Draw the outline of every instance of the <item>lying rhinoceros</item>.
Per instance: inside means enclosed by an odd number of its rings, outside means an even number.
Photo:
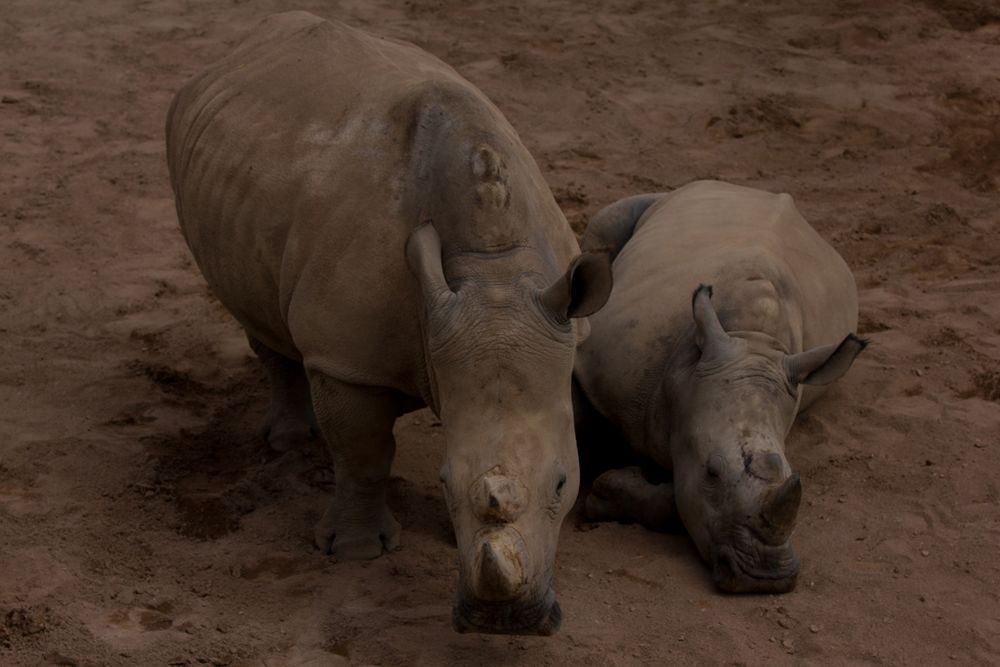
[[[638,466],[609,471],[595,481],[586,509],[594,519],[615,518],[662,526],[676,510],[723,591],[783,592],[792,589],[800,566],[789,543],[801,496],[800,476],[791,472],[784,453],[784,440],[797,413],[815,399],[820,388],[843,375],[866,344],[855,336],[858,306],[855,282],[843,259],[801,218],[790,197],[712,181],[700,181],[667,194],[635,196],[621,201],[598,213],[583,235],[583,248],[609,247],[614,255],[615,288],[606,307],[589,321],[593,332],[578,350],[575,374],[582,412],[594,408],[639,457],[673,473],[673,485],[649,482]]]
[[[335,498],[317,529],[316,541],[339,559],[373,558],[396,546],[399,526],[386,507],[386,483],[394,453],[393,423],[399,415],[428,404],[442,418],[447,445],[441,476],[459,547],[460,581],[454,620],[457,630],[549,634],[557,629],[561,615],[553,590],[554,554],[561,522],[577,494],[579,473],[573,428],[571,378],[579,319],[602,307],[611,289],[608,253],[580,254],[576,241],[534,162],[507,121],[484,95],[441,61],[411,45],[379,37],[299,11],[268,17],[233,53],[187,83],[174,100],[167,122],[167,152],[179,220],[190,249],[214,293],[239,321],[270,376],[274,392],[267,436],[274,446],[285,447],[308,436],[313,413],[331,449],[335,472]]]

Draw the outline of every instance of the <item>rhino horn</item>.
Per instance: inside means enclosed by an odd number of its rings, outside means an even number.
[[[801,498],[801,481],[798,473],[793,473],[776,489],[771,493],[761,514],[762,522],[762,536],[770,543],[774,545],[784,544],[790,536],[794,527]]]
[[[712,286],[701,284],[694,292],[692,298],[692,312],[696,327],[696,342],[702,353],[702,357],[708,359],[717,359],[733,348],[733,341],[724,329],[712,304],[711,299],[713,292]]]
[[[523,512],[526,506],[526,500],[527,490],[521,482],[501,474],[491,472],[482,476],[477,484],[473,486],[473,501],[481,520],[492,523],[509,523],[515,521]]]
[[[523,544],[519,538],[512,538],[504,533],[488,537],[483,541],[478,554],[474,587],[478,597],[485,600],[499,601],[515,599],[523,590],[526,582],[524,570],[525,553]]]

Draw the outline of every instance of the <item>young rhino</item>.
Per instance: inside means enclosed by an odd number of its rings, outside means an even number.
[[[801,482],[786,460],[783,443],[796,415],[818,396],[820,388],[843,375],[866,344],[855,336],[858,306],[855,282],[843,259],[801,218],[790,197],[713,181],[697,181],[668,194],[642,195],[623,200],[599,212],[583,234],[583,248],[610,247],[614,254],[615,286],[607,306],[590,320],[591,334],[578,350],[575,374],[579,392],[579,432],[585,437],[587,410],[595,410],[621,434],[634,454],[673,474],[673,486],[649,484],[637,467],[609,471],[596,480],[586,506],[591,518],[629,520],[660,528],[676,510],[721,589],[730,592],[784,592],[793,588],[800,565],[789,543],[801,496]]]
[[[459,588],[453,623],[461,631],[550,634],[559,627],[560,611],[553,588],[554,557],[560,526],[577,493],[579,473],[573,428],[571,380],[579,319],[602,307],[611,289],[607,254],[580,254],[576,240],[531,157],[499,110],[448,66],[412,45],[379,38],[301,11],[270,16],[231,54],[185,85],[174,100],[167,122],[167,154],[180,225],[196,261],[217,297],[237,318],[269,374],[274,393],[266,430],[272,446],[284,449],[309,436],[314,417],[329,444],[335,468],[335,495],[316,532],[316,542],[340,559],[375,558],[398,543],[399,525],[386,507],[386,483],[394,453],[393,423],[400,414],[428,405],[441,417],[447,444],[441,476],[459,547]]]

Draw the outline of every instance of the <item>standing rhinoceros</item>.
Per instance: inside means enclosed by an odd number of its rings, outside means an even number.
[[[658,525],[676,510],[713,574],[716,584],[725,591],[783,592],[792,589],[800,566],[789,543],[801,496],[800,476],[792,473],[784,455],[784,440],[798,411],[814,400],[820,387],[842,376],[866,344],[854,335],[858,311],[856,285],[843,259],[801,218],[790,197],[713,181],[700,181],[667,194],[635,196],[600,211],[584,233],[583,248],[609,247],[614,255],[615,287],[606,307],[590,320],[591,334],[578,351],[575,374],[582,411],[595,408],[639,457],[673,473],[673,485],[649,483],[638,466],[609,471],[596,480],[586,508],[593,518],[618,518]]]
[[[300,11],[268,17],[236,50],[185,85],[175,99],[167,121],[168,160],[181,226],[194,257],[215,294],[239,321],[270,376],[274,394],[266,431],[272,446],[285,447],[308,436],[313,413],[331,449],[335,472],[335,497],[316,531],[316,542],[340,559],[374,558],[397,544],[399,525],[385,506],[386,483],[394,453],[393,425],[397,416],[428,404],[442,419],[447,445],[441,476],[459,547],[460,577],[454,624],[461,631],[550,634],[559,627],[560,612],[553,589],[554,554],[561,522],[577,494],[579,473],[573,428],[571,377],[578,327],[573,321],[602,307],[611,289],[607,253],[580,254],[576,241],[534,162],[507,121],[484,95],[441,61],[411,45],[381,38]]]

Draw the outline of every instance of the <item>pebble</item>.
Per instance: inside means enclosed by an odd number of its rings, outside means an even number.
[[[920,550],[921,555],[925,557],[928,557],[930,554],[929,550],[925,549],[921,549],[923,550]]]
[[[810,632],[815,634],[819,633],[820,629],[818,626],[814,625],[810,625],[809,628]]]

